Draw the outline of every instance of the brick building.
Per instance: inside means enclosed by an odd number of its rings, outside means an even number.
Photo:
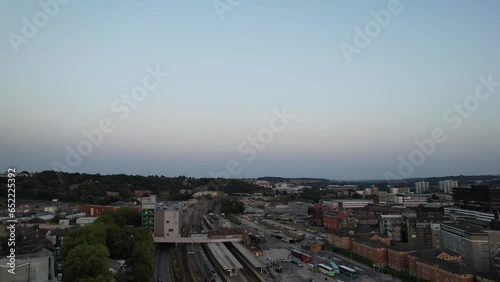
[[[355,218],[351,216],[352,212],[352,210],[349,210],[345,211],[330,211],[324,212],[322,220],[323,226],[327,228],[334,229],[340,228],[343,227],[355,227],[356,223],[356,219]]]
[[[387,237],[382,235],[369,235],[356,238],[352,238],[352,248],[353,252],[359,255],[369,259],[373,262],[374,266],[381,267],[386,267],[388,264],[387,248],[390,244],[391,240]]]
[[[399,244],[388,246],[388,253],[387,251],[388,259],[388,267],[401,272],[406,273],[408,272],[408,255],[409,253],[421,250],[432,249],[432,247],[428,245],[424,244],[408,244],[402,243]]]
[[[434,249],[432,250],[428,250],[418,251],[408,254],[408,267],[409,273],[418,277],[432,282],[441,281],[475,282],[474,271],[472,267],[462,264],[462,259],[461,255],[450,250],[442,249]]]
[[[350,250],[352,247],[352,238],[363,236],[361,235],[369,236],[369,234],[376,235],[377,233],[377,229],[366,226],[361,226],[361,227],[332,230],[330,232],[327,236],[327,241],[337,247]]]
[[[117,206],[113,206],[95,205],[80,205],[79,208],[80,212],[82,212],[84,213],[88,216],[99,216],[103,213],[109,211],[113,211],[121,207]]]

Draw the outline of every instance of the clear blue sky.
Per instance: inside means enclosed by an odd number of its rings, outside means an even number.
[[[392,15],[390,23],[347,63],[339,45],[343,42],[354,45],[355,27],[363,29],[373,18],[370,12],[385,9],[390,1],[243,1],[220,19],[211,1],[72,1],[62,6],[34,36],[14,49],[9,34],[23,35],[23,16],[32,22],[34,13],[44,10],[34,1],[4,1],[0,10],[0,80],[2,133],[0,140],[0,171],[12,166],[31,171],[51,170],[53,161],[66,164],[67,146],[74,148],[84,137],[81,131],[95,129],[103,118],[109,118],[116,128],[73,169],[79,172],[180,175],[207,177],[211,171],[225,170],[229,161],[236,160],[242,170],[233,177],[255,177],[267,175],[290,177],[321,177],[333,179],[382,179],[386,171],[397,173],[400,155],[406,158],[417,148],[413,140],[429,138],[433,129],[442,128],[448,139],[410,173],[412,177],[469,174],[500,174],[500,86],[454,131],[455,122],[443,120],[443,113],[474,93],[480,76],[492,75],[494,81],[500,81],[500,1],[417,1],[401,0],[402,12]],[[122,120],[111,109],[112,102],[142,83],[147,66],[157,66],[170,75]],[[238,145],[270,124],[274,109],[284,108],[297,117],[250,161],[238,151]]]

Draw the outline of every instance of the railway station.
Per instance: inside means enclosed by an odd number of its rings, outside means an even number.
[[[238,276],[238,271],[244,267],[240,263],[234,256],[227,248],[223,243],[211,243],[206,245],[210,251],[215,258],[218,264],[231,276]]]
[[[239,242],[231,242],[232,246],[252,265],[252,267],[261,273],[263,272],[263,268],[265,267],[265,264],[251,252]]]

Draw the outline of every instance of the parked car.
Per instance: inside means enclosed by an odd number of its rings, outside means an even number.
[[[295,264],[300,267],[302,267],[303,266],[301,262],[294,260],[292,260],[291,263]]]

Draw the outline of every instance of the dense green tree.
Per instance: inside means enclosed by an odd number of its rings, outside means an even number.
[[[106,225],[106,245],[109,250],[111,259],[124,259],[130,257],[133,244],[132,240],[124,230],[115,224]]]
[[[108,264],[109,256],[108,250],[104,244],[80,244],[71,249],[64,260],[63,269],[63,275],[64,281],[78,282],[80,279],[95,278],[100,276],[104,278],[108,277],[108,282],[111,277]]]
[[[131,192],[129,188],[123,187],[119,189],[118,190],[119,196],[123,199],[128,199],[134,196],[132,192]]]
[[[223,199],[221,202],[221,213],[230,214],[242,214],[244,211],[245,210],[244,205],[243,203],[237,200],[233,199]]]
[[[65,238],[63,247],[62,252],[62,256],[64,260],[72,249],[73,250],[77,246],[86,244],[89,245],[98,245],[100,244],[105,246],[106,244],[105,237],[106,239],[106,231],[104,223],[95,223],[87,225],[78,228],[70,232]]]
[[[126,224],[129,225],[137,226],[138,227],[142,225],[142,221],[141,214],[135,209],[131,207],[122,207],[115,211],[118,215],[122,216],[126,221]]]
[[[102,275],[98,275],[97,277],[87,278],[79,279],[79,282],[111,282],[110,277]],[[115,281],[114,279],[113,281]]]
[[[116,225],[121,228],[125,227],[127,223],[126,219],[121,215],[114,211],[112,212],[106,212],[100,215],[95,222],[98,223],[102,223],[106,225]]]

